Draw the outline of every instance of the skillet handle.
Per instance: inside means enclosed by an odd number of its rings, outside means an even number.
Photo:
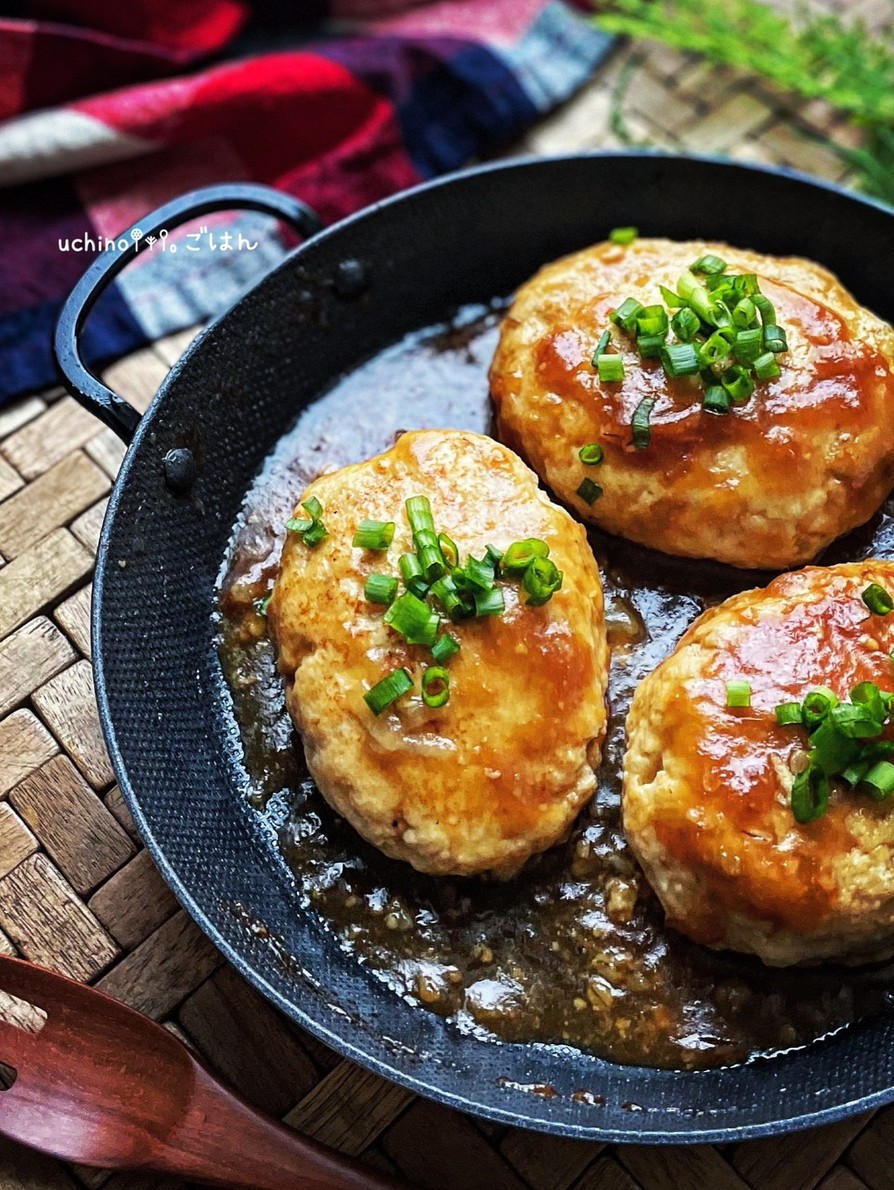
[[[140,419],[139,412],[102,382],[83,362],[80,352],[80,335],[85,321],[97,299],[111,281],[147,244],[148,240],[193,218],[219,210],[250,209],[277,216],[294,227],[305,239],[320,230],[323,224],[311,208],[292,196],[268,186],[244,183],[227,183],[190,191],[149,213],[115,239],[127,238],[129,245],[123,250],[109,248],[94,260],[77,283],[63,306],[55,329],[54,352],[62,382],[71,395],[118,435],[126,444],[130,443]]]

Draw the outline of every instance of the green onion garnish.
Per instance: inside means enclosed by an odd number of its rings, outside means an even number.
[[[273,594],[272,590],[263,597],[253,600],[253,607],[257,614],[263,617],[267,616],[269,605],[272,599]]]
[[[501,588],[495,586],[488,590],[475,590],[474,595],[475,616],[479,617],[497,615],[501,615],[505,608],[504,596]]]
[[[576,490],[576,494],[590,506],[603,495],[603,489],[589,478],[585,478]]]
[[[628,298],[614,311],[609,315],[610,321],[618,325],[629,334],[635,327],[637,319],[643,309],[642,305],[633,298]]]
[[[749,708],[751,705],[751,686],[749,682],[744,680],[737,680],[726,683],[726,706],[730,708]]]
[[[613,383],[623,381],[625,374],[624,364],[621,356],[616,354],[602,354],[597,357],[597,370],[600,381]]]
[[[613,229],[609,234],[609,238],[611,242],[619,245],[628,245],[634,241],[638,236],[638,228],[631,226],[629,227],[621,227]]]
[[[601,444],[596,443],[586,445],[579,450],[578,455],[581,462],[587,466],[594,466],[600,464],[604,458],[604,450]]]
[[[745,403],[754,392],[755,384],[746,368],[735,365],[722,373],[720,381],[730,396],[732,403],[736,405]]]
[[[894,600],[885,588],[876,583],[871,583],[862,593],[862,600],[872,613],[884,616],[889,614],[894,608]]]
[[[419,598],[423,598],[428,590],[429,584],[422,572],[422,568],[416,555],[407,553],[401,556],[399,560],[399,568],[406,587],[410,591]]]
[[[729,413],[731,406],[731,398],[722,385],[712,384],[706,388],[703,400],[703,407],[706,412],[719,415],[724,415]]]
[[[440,602],[449,618],[454,622],[471,614],[471,606],[459,592],[452,576],[444,576],[433,584],[430,589],[430,594]]]
[[[780,367],[774,354],[768,351],[758,356],[753,362],[753,366],[756,378],[763,381],[779,377],[781,373]]]
[[[753,363],[762,352],[762,330],[758,327],[739,331],[732,346],[733,353],[738,361],[745,364]]]
[[[690,270],[694,273],[706,274],[710,275],[721,274],[726,270],[727,264],[720,258],[713,254],[705,254],[697,260],[690,266]]]
[[[317,545],[328,536],[328,532],[323,524],[322,519],[323,508],[318,499],[311,497],[301,505],[308,513],[309,519],[291,517],[286,523],[285,527],[287,531],[295,533],[301,537],[305,545],[312,547]]]
[[[795,777],[791,791],[791,806],[796,821],[803,824],[817,820],[825,814],[829,803],[829,781],[827,776],[817,768],[809,767]]]
[[[663,347],[660,352],[660,358],[666,374],[671,378],[677,378],[697,373],[700,367],[698,353],[694,345],[689,343],[681,343]]]
[[[450,633],[446,633],[439,636],[432,648],[432,655],[435,661],[441,664],[446,662],[457,653],[459,652],[461,647],[458,639]]]
[[[678,309],[687,305],[686,300],[676,293],[663,285],[659,285],[659,290],[666,305],[671,309]]]
[[[406,668],[399,668],[379,681],[364,694],[364,699],[374,715],[378,715],[389,706],[413,687],[412,677]]]
[[[424,529],[434,533],[434,523],[429,500],[424,496],[416,496],[408,499],[405,503],[406,511],[411,530],[414,535]]]
[[[643,358],[658,358],[661,350],[666,341],[666,334],[657,334],[653,335],[639,335],[636,339],[636,345],[639,355]]]
[[[385,612],[384,621],[387,625],[406,639],[408,643],[432,646],[437,636],[439,621],[438,616],[427,604],[408,591],[396,599]]]
[[[710,368],[719,364],[731,355],[731,345],[727,336],[722,331],[718,330],[712,333],[706,341],[699,346],[698,353],[699,362],[701,367]]]
[[[392,576],[374,573],[369,575],[366,580],[364,590],[366,600],[375,603],[390,605],[396,597],[398,589],[398,580]]]
[[[753,301],[748,297],[743,297],[737,302],[732,311],[733,324],[737,327],[744,329],[750,327],[756,318],[757,314],[756,308]]]
[[[636,449],[645,449],[649,447],[651,440],[651,426],[650,421],[656,398],[645,397],[639,403],[634,411],[631,424],[633,443]]]
[[[763,325],[763,345],[766,350],[777,354],[788,350],[787,338],[784,329],[775,325]]]
[[[524,572],[522,583],[527,595],[527,603],[533,606],[539,606],[545,604],[562,585],[563,579],[563,572],[559,570],[550,558],[535,558]]]
[[[645,306],[637,319],[637,333],[643,335],[666,334],[669,326],[668,316],[663,306],[659,304]]]
[[[502,561],[503,570],[510,573],[519,574],[523,573],[534,559],[538,557],[547,558],[549,553],[549,545],[541,539],[526,539],[511,544],[504,553]]]
[[[800,703],[794,702],[779,704],[775,709],[776,720],[779,725],[786,726],[802,723],[802,707]]]
[[[591,359],[591,364],[594,369],[597,368],[599,356],[607,352],[608,348],[611,344],[612,339],[610,330],[605,330],[601,336]]]
[[[456,543],[445,533],[439,533],[437,536],[437,541],[443,557],[448,567],[453,567],[459,565],[459,552]]]
[[[894,791],[894,764],[884,760],[877,763],[867,771],[860,782],[861,792],[865,792],[875,800],[883,800],[891,796]]]
[[[446,704],[449,699],[450,676],[447,670],[440,666],[430,666],[423,673],[421,682],[423,702],[431,708],[439,708]]]
[[[364,520],[358,526],[354,534],[352,543],[353,547],[377,551],[384,551],[389,547],[393,539],[396,526],[394,522],[384,522],[376,520]]]
[[[774,306],[766,296],[760,293],[756,293],[752,299],[764,326],[776,326],[776,316]]]
[[[683,307],[673,317],[670,324],[677,338],[683,342],[690,342],[700,329],[702,320],[689,307]]]

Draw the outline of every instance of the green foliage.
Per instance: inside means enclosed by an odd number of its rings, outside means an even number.
[[[855,150],[831,143],[830,147],[857,172],[864,190],[894,203],[894,32],[870,32],[861,22],[847,22],[837,15],[802,12],[794,23],[757,0],[605,0],[596,21],[605,31],[658,41],[689,52],[697,52],[714,61],[751,72],[807,99],[822,99],[850,116],[851,120],[867,129],[862,148]]]

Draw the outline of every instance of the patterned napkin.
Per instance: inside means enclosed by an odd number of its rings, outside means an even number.
[[[0,20],[0,401],[55,381],[50,349],[52,328],[66,294],[102,246],[155,207],[188,189],[217,182],[247,180],[271,184],[303,198],[329,223],[386,195],[498,149],[580,86],[611,46],[584,15],[560,0],[441,0],[421,5],[402,0],[333,0],[328,5],[266,0],[156,0],[151,4],[114,0],[36,0],[16,6],[31,18]],[[97,364],[219,311],[286,251],[271,219],[254,212],[209,216],[144,248],[93,311],[84,338],[85,356]],[[296,25],[296,15],[310,8],[316,18]]]

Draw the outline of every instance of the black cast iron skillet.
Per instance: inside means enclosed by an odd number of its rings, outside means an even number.
[[[894,255],[894,213],[800,176],[710,161],[622,153],[490,165],[419,187],[324,230],[302,204],[266,188],[232,185],[188,194],[140,222],[144,236],[217,208],[250,207],[283,217],[309,238],[202,333],[170,373],[143,419],[87,371],[79,356],[78,332],[98,293],[133,252],[99,257],[76,288],[57,325],[56,352],[68,389],[130,444],[106,516],[97,562],[93,612],[94,661],[101,720],[120,785],[155,862],[187,910],[239,971],[294,1020],[345,1055],[423,1095],[495,1120],[591,1139],[640,1142],[725,1141],[827,1122],[894,1099],[894,1018],[875,1017],[805,1049],[736,1067],[692,1073],[619,1066],[567,1047],[490,1043],[405,1003],[346,954],[300,906],[290,878],[246,801],[239,736],[215,648],[212,616],[216,576],[242,499],[266,456],[299,413],[340,375],[410,331],[443,320],[454,307],[508,294],[546,261],[601,239],[612,226],[635,224],[644,235],[717,238],[771,253],[807,255],[832,269],[860,300],[889,321],[894,317],[889,268]]]

